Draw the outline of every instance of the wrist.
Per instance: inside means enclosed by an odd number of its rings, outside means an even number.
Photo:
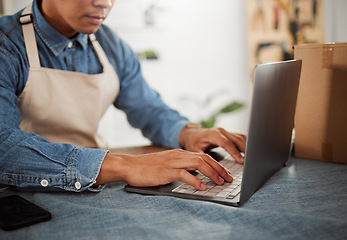
[[[198,131],[196,130],[201,129],[201,126],[197,124],[191,123],[189,123],[185,125],[185,126],[181,131],[179,137],[179,141],[180,145],[182,148],[186,148],[186,144],[189,140],[189,135],[194,131]]]
[[[193,123],[189,123],[185,125],[185,128],[190,128],[197,129],[201,128],[201,125]]]
[[[121,182],[125,181],[126,177],[127,171],[125,156],[126,155],[117,155],[109,153],[105,156],[105,157],[100,169],[99,174],[96,180],[95,186],[104,184],[112,182]]]

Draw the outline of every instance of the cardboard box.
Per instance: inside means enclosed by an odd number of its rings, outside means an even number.
[[[294,59],[302,59],[302,69],[297,102],[295,125],[295,157],[322,160],[343,163],[347,163],[347,43],[337,43],[335,44],[311,44],[294,46]]]

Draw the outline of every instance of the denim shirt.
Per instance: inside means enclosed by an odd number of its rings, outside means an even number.
[[[11,16],[5,16],[0,19],[0,140],[0,184],[10,185],[21,189],[25,188],[30,190],[49,191],[64,190],[80,192],[85,190],[100,191],[103,187],[95,188],[91,187],[95,182],[107,150],[83,148],[68,144],[52,144],[37,134],[23,132],[19,129],[20,119],[20,112],[16,105],[18,97],[24,89],[28,77],[29,67],[22,31],[22,27],[19,22],[21,11]],[[188,119],[168,107],[162,100],[159,94],[149,87],[142,75],[140,64],[137,57],[128,45],[106,26],[102,25],[96,33],[96,37],[116,71],[120,82],[120,92],[114,103],[115,107],[125,112],[129,122],[134,128],[140,128],[144,136],[150,139],[153,143],[169,147],[179,148],[178,136],[182,128],[188,123]],[[102,67],[86,35],[80,34],[70,40],[58,32],[45,20],[38,7],[37,1],[34,0],[33,9],[33,22],[40,59],[41,67],[94,74],[102,72]]]

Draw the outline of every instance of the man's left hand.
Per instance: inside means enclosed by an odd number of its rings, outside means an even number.
[[[179,137],[179,140],[182,147],[189,151],[198,152],[202,153],[209,149],[216,147],[221,147],[227,151],[237,162],[243,164],[244,158],[241,154],[245,152],[246,142],[246,136],[242,134],[233,133],[229,132],[222,128],[214,128],[210,129],[185,127],[182,130]]]

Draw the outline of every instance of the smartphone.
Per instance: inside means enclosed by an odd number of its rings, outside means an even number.
[[[5,185],[0,184],[0,193],[5,192],[9,187]]]
[[[51,213],[44,209],[29,201],[18,195],[10,195],[12,196],[0,197],[0,227],[4,230],[11,231],[20,228],[29,226],[38,223],[50,220],[51,218]]]

